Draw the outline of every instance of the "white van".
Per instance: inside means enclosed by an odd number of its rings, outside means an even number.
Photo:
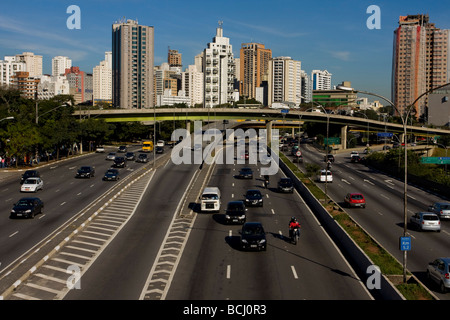
[[[220,209],[221,201],[220,196],[220,191],[218,187],[206,187],[203,191],[201,197],[200,196],[201,206],[201,212],[218,212]]]

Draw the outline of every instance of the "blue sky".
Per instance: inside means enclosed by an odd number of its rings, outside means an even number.
[[[155,65],[166,61],[168,47],[182,52],[183,68],[194,63],[194,56],[202,51],[214,36],[219,20],[223,21],[224,36],[230,38],[235,57],[239,57],[239,50],[242,43],[259,42],[272,50],[273,56],[289,56],[302,62],[302,68],[309,73],[314,69],[325,69],[332,73],[332,85],[337,85],[343,81],[351,81],[353,87],[359,90],[374,92],[390,98],[393,32],[398,25],[399,15],[428,13],[432,22],[442,29],[450,29],[450,6],[447,0],[426,1],[410,0],[389,1],[383,0],[330,0],[314,1],[292,0],[249,0],[245,1],[165,0],[92,0],[88,1],[62,0],[23,0],[3,2],[0,12],[0,60],[5,56],[30,51],[43,56],[44,73],[51,73],[51,58],[58,55],[65,55],[71,57],[74,66],[79,66],[82,71],[90,72],[104,57],[104,52],[111,50],[111,25],[120,18],[137,19],[141,25],[153,26],[155,30]],[[78,5],[81,10],[81,30],[68,30],[66,23],[70,15],[66,11],[69,5]],[[366,22],[371,15],[365,12],[370,5],[377,5],[381,11],[381,29],[367,29]]]

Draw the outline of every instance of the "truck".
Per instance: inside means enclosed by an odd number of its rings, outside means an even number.
[[[142,144],[142,152],[152,152],[153,150],[153,141],[143,141]]]
[[[221,195],[220,191],[218,187],[206,187],[203,191],[200,197],[200,203],[201,207],[200,208],[201,212],[219,212],[221,204]]]

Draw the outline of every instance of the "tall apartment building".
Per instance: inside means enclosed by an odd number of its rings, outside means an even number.
[[[331,90],[331,80],[332,74],[330,73],[326,70],[314,70],[313,69],[311,78],[312,84],[312,90]]]
[[[168,54],[168,60],[169,66],[173,68],[178,68],[181,72],[182,64],[182,54],[177,51],[179,50],[171,50],[169,47]]]
[[[172,67],[166,62],[154,68],[154,90],[155,96],[154,103],[159,106],[158,101],[158,96],[165,95],[165,90],[169,90],[171,96],[177,96],[179,88],[181,88],[181,79],[179,80],[181,77],[181,74],[178,74],[178,67]],[[159,101],[162,101],[161,98]]]
[[[269,105],[278,102],[278,103],[289,102],[299,106],[302,100],[302,78],[301,61],[294,60],[290,57],[277,57],[270,60],[268,74],[268,101]]]
[[[66,76],[56,76],[44,75],[40,75],[36,77],[40,79],[37,90],[37,96],[39,100],[47,100],[52,98],[58,95],[70,95],[70,88],[69,83]]]
[[[118,21],[112,25],[112,75],[113,81],[112,94],[114,107],[127,109],[134,108],[150,108],[154,106],[154,99],[153,84],[154,78],[153,74],[154,58],[154,27],[139,25],[137,21],[133,20]]]
[[[100,64],[93,68],[93,104],[95,105],[100,102],[112,103],[112,52],[105,52],[105,60],[101,61]]]
[[[189,97],[191,106],[195,106],[197,104],[202,104],[203,100],[203,73],[198,71],[197,65],[189,65],[187,69],[182,73],[182,84],[181,86],[187,97]]]
[[[310,79],[308,75],[309,74],[304,71],[303,70],[301,74],[302,80],[302,97],[303,97],[301,101],[302,103],[311,102],[313,98],[312,89],[312,84]]]
[[[24,71],[20,72],[20,71],[15,73],[12,77],[12,86],[13,86],[21,92],[21,94],[24,98],[31,99],[35,99],[37,92],[37,88],[40,80],[37,78],[31,77],[29,76],[29,72]]]
[[[25,72],[26,70],[26,63],[22,61],[20,61],[14,56],[6,56],[5,55],[4,60],[0,60],[0,85],[4,85],[8,86],[12,84],[13,78],[12,78],[15,74],[17,72]]]
[[[219,22],[219,26],[216,30],[216,35],[211,43],[208,43],[207,48],[204,49],[203,54],[204,89],[204,107],[213,107],[217,105],[229,103],[232,104],[234,101],[234,88],[235,68],[232,47],[229,41],[229,38],[223,36],[222,24]]]
[[[52,75],[55,76],[59,76],[62,74],[64,74],[66,69],[70,69],[72,66],[72,60],[67,57],[63,56],[57,56],[53,58],[52,59]]]
[[[34,53],[30,52],[24,52],[21,54],[17,54],[16,57],[16,61],[20,61],[25,62],[26,66],[26,71],[29,72],[29,76],[31,77],[35,77],[43,74],[43,59],[42,55],[35,55]]]
[[[449,30],[443,30],[436,28],[434,24],[429,22],[429,16],[421,14],[417,15],[400,16],[399,21],[399,26],[394,32],[392,75],[392,100],[401,114],[422,94],[431,89],[448,82],[449,78]],[[417,118],[426,114],[428,105],[426,95],[414,104],[415,113],[413,112]]]
[[[67,69],[66,69],[64,74],[69,82],[69,86],[70,94],[74,96],[75,103],[78,104],[86,101],[85,92],[85,86],[86,76],[85,72],[80,70],[79,67],[73,66]]]
[[[267,80],[268,69],[269,67],[269,62],[272,57],[272,53],[271,49],[266,49],[264,45],[259,43],[242,43],[240,51],[240,94],[250,98],[256,98],[256,88],[261,86],[263,81]]]

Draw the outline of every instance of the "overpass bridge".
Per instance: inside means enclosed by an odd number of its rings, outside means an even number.
[[[253,121],[250,126],[257,127],[266,126],[270,132],[271,127],[297,127],[306,122],[314,122],[327,123],[341,126],[341,134],[342,148],[346,150],[347,135],[349,128],[358,128],[362,130],[366,130],[378,132],[382,132],[386,131],[400,136],[400,141],[402,141],[403,131],[403,125],[364,118],[349,116],[302,111],[294,109],[272,109],[266,108],[260,109],[238,108],[156,108],[134,109],[90,110],[76,110],[73,115],[81,119],[88,118],[104,119],[107,122],[131,122],[135,121],[149,123],[164,121],[180,120],[189,122],[199,120],[205,122],[221,121],[225,120],[248,121]],[[419,136],[430,137],[450,134],[449,130],[413,126],[407,125],[407,132]]]

